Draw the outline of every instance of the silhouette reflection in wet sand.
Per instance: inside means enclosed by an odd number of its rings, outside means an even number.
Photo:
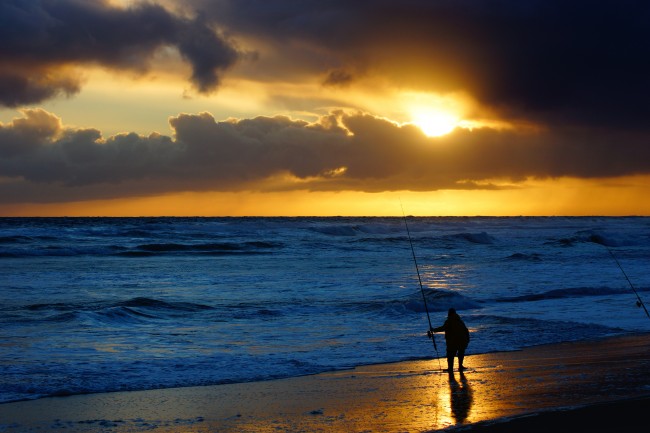
[[[457,424],[463,424],[468,417],[472,403],[472,390],[462,370],[460,373],[460,382],[456,380],[455,376],[453,374],[449,374],[450,397],[450,407],[452,416]]]

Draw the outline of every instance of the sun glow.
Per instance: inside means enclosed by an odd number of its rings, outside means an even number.
[[[441,136],[452,132],[457,127],[461,119],[456,116],[436,110],[424,110],[414,113],[412,123],[421,129],[426,136],[433,137]]]
[[[404,109],[404,113],[407,118],[406,122],[414,125],[421,129],[424,134],[430,137],[436,137],[451,133],[455,128],[463,126],[464,119],[468,112],[472,111],[474,104],[469,96],[462,94],[448,94],[442,95],[430,93],[407,92],[402,94],[402,102]]]

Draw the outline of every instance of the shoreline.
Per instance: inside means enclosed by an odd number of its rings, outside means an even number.
[[[437,358],[413,358],[401,360],[380,362],[359,365],[318,372],[301,374],[294,376],[234,381],[204,385],[168,386],[156,388],[97,391],[70,393],[63,392],[31,398],[25,398],[0,402],[0,408],[5,404],[33,402],[45,399],[75,397],[137,392],[152,392],[173,389],[212,387],[272,382],[324,375],[334,375],[366,368],[381,366],[388,367],[392,365],[426,362],[431,362],[432,368],[437,367]],[[516,353],[540,347],[578,343],[595,343],[605,340],[635,336],[646,336],[644,332],[632,332],[613,336],[597,337],[585,340],[560,342],[556,343],[541,343],[517,349],[507,349],[488,352],[470,353],[467,358],[485,355],[496,355]],[[443,356],[439,357],[443,371],[446,365],[446,358]],[[457,370],[457,358],[454,366]],[[445,353],[441,349],[439,353]],[[456,375],[459,372],[455,370]]]
[[[22,403],[33,402],[45,399],[90,396],[109,394],[140,392],[151,392],[169,390],[191,388],[214,387],[272,382],[324,375],[334,375],[366,368],[378,367],[414,363],[431,362],[431,367],[437,369],[437,358],[414,358],[401,360],[371,363],[319,372],[301,374],[294,376],[224,382],[204,385],[170,386],[155,388],[120,390],[95,391],[72,393],[63,392],[31,398],[27,398],[5,401],[0,401],[0,408],[4,405],[16,403]],[[521,352],[541,347],[579,343],[596,343],[606,340],[629,337],[642,337],[647,334],[650,338],[650,333],[638,332],[630,332],[624,334],[594,338],[585,340],[560,342],[556,343],[542,343],[517,349],[507,349],[488,352],[470,353],[467,358],[488,355],[500,355]],[[446,366],[446,358],[441,355],[440,361],[443,370]],[[457,358],[454,365],[457,369]],[[445,353],[441,349],[439,353]]]
[[[605,424],[593,424],[599,413],[622,413],[637,405],[648,405],[650,398],[650,334],[636,334],[595,340],[535,346],[515,351],[470,355],[465,359],[470,371],[451,375],[437,371],[439,362],[435,359],[369,365],[326,373],[266,381],[206,386],[51,397],[0,404],[0,432],[27,432],[64,430],[71,432],[109,431],[118,433],[146,431],[175,432],[215,432],[313,431],[334,432],[372,431],[390,433],[400,431],[498,431],[522,423],[532,426],[545,425],[547,429],[555,423],[592,423],[595,429]]]

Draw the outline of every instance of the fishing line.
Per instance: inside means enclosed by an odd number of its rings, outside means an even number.
[[[428,306],[421,279],[414,249],[404,209],[400,199],[400,205],[402,209],[403,217],[410,245],[418,279],[424,304],[429,326],[429,330],[428,335],[430,335],[437,357],[440,369],[442,369],[439,355],[434,333],[430,331],[433,329],[428,308]]]
[[[637,298],[636,306],[643,308],[647,317],[650,319],[650,314],[647,309],[645,305],[631,281],[617,258],[613,253],[610,248],[603,244],[600,244],[605,247],[620,269],[630,286]]]

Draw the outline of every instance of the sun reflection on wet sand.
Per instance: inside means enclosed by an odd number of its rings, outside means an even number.
[[[92,432],[102,425],[110,425],[114,433],[150,431],[153,427],[157,432],[297,432],[301,431],[342,433],[361,432],[391,433],[398,432],[427,432],[509,416],[521,415],[550,408],[568,407],[647,395],[650,381],[650,335],[623,337],[602,341],[540,346],[521,351],[468,356],[465,363],[471,369],[463,374],[456,371],[451,375],[439,371],[438,360],[411,361],[362,367],[349,370],[288,379],[249,383],[51,398],[0,405],[0,425],[5,433],[51,430],[55,426],[65,426],[68,432]],[[11,420],[12,425],[2,425],[1,420]]]
[[[456,424],[461,424],[465,422],[469,415],[472,403],[472,391],[468,381],[464,373],[459,373],[460,379],[458,382],[454,375],[449,375],[450,401],[450,411],[454,419]]]
[[[312,393],[292,402],[291,408],[285,406],[272,411],[278,415],[271,420],[252,413],[250,418],[239,417],[227,431],[269,431],[277,429],[284,431],[325,431],[338,433],[362,431],[383,432],[412,431],[430,431],[477,421],[472,415],[475,399],[470,376],[456,372],[452,375],[438,371],[436,360],[361,367],[352,371],[318,375],[322,380],[317,381],[317,390],[312,386]],[[499,402],[489,399],[487,395],[482,395],[489,407],[481,408],[478,412],[482,414],[491,411],[501,412],[495,407]],[[301,378],[288,381],[295,385]],[[284,395],[292,393],[292,389],[286,389]],[[303,379],[313,383],[314,378]]]

